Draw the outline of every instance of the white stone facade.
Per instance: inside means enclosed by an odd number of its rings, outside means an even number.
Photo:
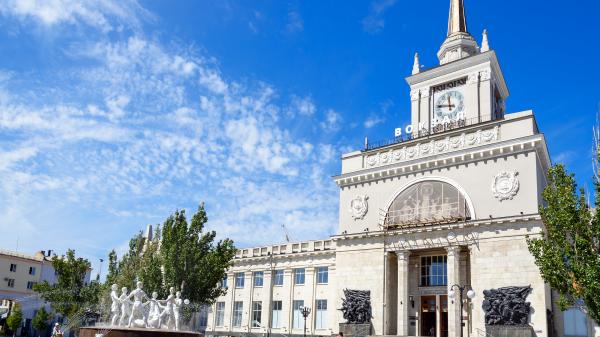
[[[528,320],[534,337],[574,335],[565,331],[585,330],[577,326],[566,328],[564,316],[553,304],[553,294],[542,278],[527,247],[526,238],[540,234],[544,227],[537,209],[542,202],[541,194],[546,184],[546,173],[551,164],[544,136],[539,130],[532,110],[506,115],[504,103],[509,93],[494,50],[461,56],[432,69],[415,71],[407,79],[410,89],[413,135],[411,139],[396,140],[384,146],[370,147],[342,155],[341,173],[333,179],[340,188],[338,233],[326,240],[240,250],[228,275],[228,293],[217,300],[208,318],[207,335],[302,335],[304,330],[294,323],[294,301],[302,300],[304,305],[313,308],[306,322],[306,334],[318,336],[335,334],[344,321],[340,308],[344,289],[370,290],[373,313],[371,335],[458,337],[463,336],[487,336],[483,306],[484,290],[510,286],[531,286],[533,290],[527,299],[533,309]],[[458,299],[448,298],[449,290],[456,284],[474,290],[475,298],[463,298],[464,307],[461,314]],[[294,285],[294,269],[305,268],[306,282],[302,285]],[[252,302],[261,302],[261,322],[253,320]],[[318,284],[316,271],[327,266],[328,282]],[[281,301],[283,317],[273,324],[274,306],[278,308]],[[274,285],[275,270],[283,270],[283,285]],[[263,285],[253,286],[255,272],[264,272]],[[237,273],[244,273],[244,287],[235,287]],[[326,311],[317,314],[318,300],[327,300]],[[598,329],[587,320],[587,336],[593,336]],[[462,0],[452,4],[460,7],[455,13],[461,13]]]

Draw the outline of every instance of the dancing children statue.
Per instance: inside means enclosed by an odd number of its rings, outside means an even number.
[[[150,304],[148,318],[147,323],[149,328],[161,329],[161,312],[162,306],[157,299],[158,293],[153,291],[152,297],[146,304]]]
[[[143,326],[147,328],[147,319],[142,300],[148,299],[146,293],[142,290],[142,286],[143,286],[142,282],[138,281],[137,284],[137,288],[132,291],[127,298],[128,300],[133,297],[134,301],[133,302],[133,306],[131,310],[131,314],[130,314],[128,326],[131,327],[137,317],[141,315],[143,319]]]
[[[127,287],[123,287],[122,292],[119,298],[119,301],[121,305],[121,314],[120,318],[119,323],[120,326],[124,326],[126,322],[126,320],[131,312],[131,302],[128,298],[128,296],[127,291],[128,291]]]
[[[118,288],[117,284],[113,284],[111,287],[111,298],[112,302],[111,307],[111,312],[112,316],[111,323],[112,326],[116,326],[118,323],[119,318],[120,314],[119,311],[120,301],[118,293]]]

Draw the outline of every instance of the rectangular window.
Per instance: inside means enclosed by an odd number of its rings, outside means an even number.
[[[327,327],[327,300],[316,300],[316,314],[315,321],[316,319],[315,325],[315,329],[326,329]]]
[[[587,320],[586,315],[577,308],[571,308],[563,312],[564,330],[564,336],[588,336],[587,325]]]
[[[294,284],[297,285],[301,285],[305,284],[305,269],[303,268],[298,268],[294,269]]]
[[[271,327],[274,328],[281,328],[282,324],[282,301],[273,301],[272,304],[272,310]]]
[[[225,325],[224,324],[225,304],[225,302],[217,302],[216,305],[216,320],[215,325],[220,327]]]
[[[282,286],[284,282],[284,271],[282,270],[275,270],[274,273],[274,282],[273,280],[275,286]]]
[[[253,328],[257,328],[261,327],[262,306],[262,302],[258,301],[256,301],[252,303],[252,326]]]
[[[243,272],[241,272],[235,274],[235,287],[238,288],[244,288],[244,279],[245,277]]]
[[[10,267],[10,272],[16,272],[17,266],[16,264],[12,264],[11,262]]]
[[[421,256],[421,272],[420,279],[421,277],[420,286],[443,286],[447,285],[447,256]]]
[[[35,275],[36,271],[36,268],[34,267],[30,267],[29,270],[29,274],[31,275]]]
[[[304,305],[304,301],[302,300],[294,300],[293,303],[293,329],[303,329],[303,318],[301,310]]]
[[[328,267],[318,267],[317,270],[317,283],[320,284],[327,284],[328,282]]]
[[[7,282],[7,286],[11,288],[15,288],[14,287],[15,280],[13,279],[8,279]]]
[[[37,283],[30,281],[28,281],[27,285],[27,289],[32,290],[34,285]]]
[[[228,285],[227,280],[227,276],[225,276],[222,280],[220,285],[222,289],[223,288],[226,289]]]
[[[235,301],[234,303],[233,316],[233,326],[236,327],[241,327],[243,310],[243,302],[241,301]]]
[[[256,271],[258,272],[254,272],[254,287],[262,287],[263,285],[263,277],[264,273],[261,271]]]

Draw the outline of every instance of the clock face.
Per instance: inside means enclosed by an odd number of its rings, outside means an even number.
[[[464,118],[464,98],[463,94],[459,91],[455,90],[451,90],[445,92],[436,98],[435,102],[434,111],[434,118],[440,123],[446,122],[455,121],[459,119]]]

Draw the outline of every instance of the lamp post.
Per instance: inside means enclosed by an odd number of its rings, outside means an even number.
[[[303,306],[299,309],[301,309],[301,313],[304,319],[304,329],[303,333],[304,337],[306,337],[306,322],[307,318],[311,311],[311,309],[312,308]]]
[[[449,298],[454,300],[456,296],[455,288],[458,289],[460,313],[460,337],[463,337],[463,294],[464,290],[468,287],[465,285],[461,286],[457,284],[453,284],[450,288],[448,295]],[[473,299],[475,297],[476,293],[471,289],[470,288],[467,292],[467,296],[469,299]]]

